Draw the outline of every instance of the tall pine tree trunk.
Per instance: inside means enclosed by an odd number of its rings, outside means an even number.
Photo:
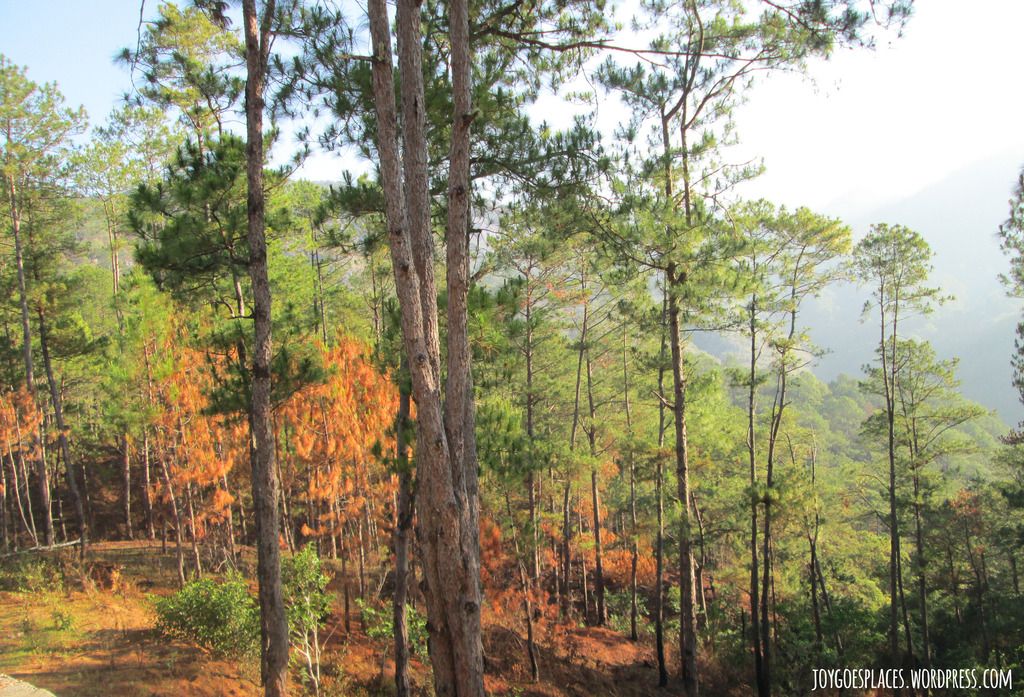
[[[146,522],[146,531],[148,540],[154,540],[155,536],[151,484],[150,459],[148,430],[143,433],[143,453],[142,472],[143,480],[142,484],[143,492],[143,505]]]
[[[281,581],[279,541],[278,488],[271,406],[271,302],[264,217],[265,197],[263,186],[264,144],[263,137],[264,88],[275,5],[274,0],[265,0],[261,15],[257,12],[256,0],[242,0],[246,69],[245,102],[247,142],[247,210],[250,277],[253,297],[252,308],[255,336],[252,357],[250,424],[250,452],[253,496],[257,533],[257,571],[261,620],[261,678],[266,697],[281,697],[287,694],[288,656],[289,637]]]
[[[22,351],[25,369],[26,387],[35,404],[36,392],[29,309],[20,214],[16,183],[13,175],[8,175],[6,182],[14,245],[22,329]],[[50,485],[44,457],[39,457],[36,462],[37,481],[41,505],[47,513],[44,517],[44,538],[47,546],[52,546],[54,538],[52,519],[48,512],[50,508]],[[36,446],[40,445],[39,434],[34,434],[33,439]],[[8,131],[8,144],[12,136]]]
[[[55,420],[58,430],[58,444],[65,469],[67,483],[79,526],[80,534],[80,557],[84,558],[88,540],[88,526],[76,478],[68,444],[67,431],[63,415],[63,402],[60,388],[55,378],[49,351],[49,337],[45,314],[41,308],[38,312],[39,322],[40,344]],[[52,544],[52,520],[49,510],[49,498],[47,489],[46,505],[44,509],[44,515]],[[43,467],[45,470],[45,458],[43,458]]]
[[[595,625],[602,626],[607,622],[607,613],[605,601],[605,588],[603,566],[603,552],[601,535],[602,529],[598,472],[596,465],[591,467],[591,500],[593,511],[593,528],[595,556],[595,606],[596,612]],[[587,433],[590,449],[590,456],[594,462],[597,458],[596,431],[596,411],[593,390],[592,366],[588,347],[586,351],[586,365],[588,412],[589,417]]]
[[[923,668],[931,668],[931,643],[928,618],[928,597],[926,577],[927,563],[925,552],[922,516],[922,507],[920,499],[920,476],[919,471],[915,469],[913,480],[914,492],[914,508],[917,578],[920,609],[920,627],[921,635]]]
[[[664,467],[663,451],[667,424],[664,394],[664,383],[667,352],[667,324],[668,296],[666,291],[663,298],[660,327],[661,333],[658,368],[659,424],[658,429],[658,450],[656,456],[656,472],[655,477],[657,524],[655,549],[656,563],[655,598],[655,637],[659,679],[658,684],[660,688],[668,685],[668,676],[664,640],[664,600],[665,596],[664,581]]]
[[[679,565],[681,597],[680,638],[681,669],[684,689],[687,697],[697,697],[699,693],[699,683],[697,669],[697,651],[696,602],[691,523],[692,511],[690,492],[686,412],[686,384],[681,329],[680,310],[673,286],[676,281],[675,270],[671,269],[668,275],[669,285],[669,336],[671,348],[673,381],[673,411],[676,439],[675,448],[678,497],[681,508],[679,548]]]
[[[421,560],[427,592],[427,613],[435,691],[441,697],[483,697],[483,652],[480,628],[481,596],[479,573],[478,503],[470,362],[467,331],[469,162],[469,20],[466,0],[456,0],[449,5],[454,114],[450,158],[447,244],[448,302],[447,384],[442,408],[438,318],[430,224],[419,4],[411,0],[399,0],[397,12],[397,35],[402,76],[403,148],[399,148],[389,21],[384,0],[371,0],[368,6],[373,53],[372,74],[381,177],[392,262],[400,310],[402,335],[417,406],[417,471]]]
[[[121,467],[123,498],[122,503],[126,529],[126,534],[128,539],[134,539],[131,515],[131,480],[130,457],[130,447],[128,435],[122,433],[122,449],[121,454],[122,458]]]
[[[410,579],[409,561],[414,510],[414,497],[411,466],[406,443],[406,430],[409,426],[410,408],[410,396],[403,379],[400,391],[396,430],[398,473],[399,484],[394,538],[395,568],[395,587],[393,595],[393,620],[395,651],[395,680],[397,697],[408,697],[410,693],[408,669],[409,657],[409,646],[407,620],[407,598]]]

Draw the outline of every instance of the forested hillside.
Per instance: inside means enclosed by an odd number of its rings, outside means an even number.
[[[0,55],[0,163],[3,179],[0,267],[0,634],[0,670],[68,694],[198,694],[599,695],[1008,694],[1024,663],[1024,611],[1019,580],[1024,538],[1024,447],[1020,433],[961,392],[958,360],[922,338],[922,322],[992,333],[988,318],[949,314],[955,292],[934,275],[930,232],[891,218],[854,229],[838,218],[738,195],[761,165],[733,162],[734,113],[758,78],[897,37],[912,17],[910,2],[640,2],[631,27],[617,26],[604,2],[325,2],[197,2],[143,5],[136,43],[117,53],[133,89],[106,117],[66,104],[58,84]],[[582,115],[564,132],[540,122],[530,105],[554,95],[573,106],[615,103],[623,118],[613,132]],[[1009,260],[1008,294],[1024,293],[1024,177],[997,233]],[[328,183],[304,180],[301,163],[314,150],[342,152],[362,168]],[[820,380],[814,370],[829,350],[864,345],[861,372]],[[822,313],[819,300],[841,285],[863,311]],[[828,346],[827,337],[858,337],[846,347]],[[1022,353],[1011,358],[1022,391]]]

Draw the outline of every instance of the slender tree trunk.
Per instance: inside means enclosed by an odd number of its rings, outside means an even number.
[[[808,535],[809,549],[808,577],[812,604],[812,617],[815,630],[815,647],[816,655],[820,657],[824,644],[818,595],[817,577],[816,576],[818,564],[817,557],[817,545],[820,527],[820,518],[819,503],[816,485],[816,445],[811,451],[810,461],[811,492],[813,499],[814,513],[812,529]]]
[[[179,586],[184,587],[186,580],[184,569],[184,563],[181,519],[174,490],[169,471],[165,458],[161,458],[161,470],[168,497],[172,512],[175,530],[176,554],[177,569],[179,581]]]
[[[931,668],[931,644],[928,619],[928,600],[926,576],[927,568],[927,560],[925,554],[920,493],[919,473],[916,469],[913,476],[916,556],[918,591],[920,610],[920,624],[922,647],[923,668]]]
[[[659,679],[658,684],[660,688],[668,685],[668,673],[665,653],[664,634],[664,505],[663,485],[664,479],[664,469],[663,458],[659,452],[656,461],[656,479],[655,483],[657,504],[656,574],[655,587],[656,602],[655,613],[655,634]]]
[[[822,599],[827,613],[834,627],[835,625],[833,607],[830,594],[827,589],[824,576],[821,568],[820,557],[816,556],[815,560],[817,576]],[[845,661],[845,652],[841,634],[838,627],[835,627],[834,634],[834,640],[837,653],[841,666]]]
[[[692,505],[691,507],[686,421],[686,383],[681,334],[680,311],[675,292],[669,292],[669,337],[671,345],[674,401],[673,407],[676,441],[675,445],[678,497],[681,509],[679,550],[680,558],[681,610],[680,633],[680,648],[683,686],[687,697],[697,697],[699,693],[699,679],[697,671],[697,642],[695,585],[691,533]],[[668,274],[669,283],[674,284],[676,279],[674,270]]]
[[[351,601],[351,582],[348,571],[349,551],[351,547],[350,541],[345,530],[351,526],[344,524],[342,526],[342,546],[341,553],[343,586],[344,614],[344,623],[346,635],[351,632],[351,615],[350,611]]]
[[[898,642],[899,611],[898,584],[898,566],[900,558],[896,488],[895,449],[893,387],[890,375],[890,363],[895,363],[895,356],[889,357],[887,345],[885,307],[881,309],[880,333],[880,348],[886,407],[888,459],[888,486],[890,553],[889,564],[889,590],[890,600],[888,637],[891,667],[895,668],[901,666],[901,660]],[[896,369],[894,364],[891,369],[894,378]],[[892,343],[895,348],[895,335]],[[880,287],[879,294],[884,293]]]
[[[694,514],[694,518],[697,523],[699,557],[696,564],[695,579],[699,614],[698,619],[698,627],[703,629],[706,625],[707,607],[707,601],[704,588],[704,572],[707,562],[705,539],[705,527],[703,515],[697,501],[695,494],[691,491],[691,500]]]
[[[598,483],[598,473],[596,465],[591,467],[591,494],[593,513],[593,531],[595,546],[595,606],[596,612],[595,625],[604,626],[607,621],[607,613],[605,601],[605,588],[603,566],[603,552],[601,536],[602,526],[600,507],[600,495]],[[597,456],[596,435],[596,411],[593,390],[592,366],[588,347],[586,351],[586,369],[589,422],[586,430],[590,448],[590,453],[592,460],[596,460]]]
[[[148,431],[144,431],[143,438],[143,455],[142,472],[143,480],[142,484],[143,490],[143,505],[146,522],[146,527],[147,537],[150,541],[155,539],[155,533],[151,487],[150,456]]]
[[[363,601],[366,596],[366,558],[364,521],[361,517],[356,524],[356,535],[358,539],[358,598]]]
[[[69,450],[66,425],[63,416],[63,404],[61,392],[55,378],[49,352],[49,339],[45,315],[40,307],[38,314],[39,319],[40,343],[46,376],[49,386],[53,411],[59,434],[58,443],[65,470],[68,488],[75,510],[80,532],[80,557],[84,558],[88,540],[88,527]],[[46,525],[49,530],[50,542],[52,544],[52,520],[49,513],[49,493],[47,488],[46,505]],[[43,458],[43,467],[45,470],[45,458]]]
[[[656,560],[655,601],[655,639],[659,678],[658,685],[664,688],[668,683],[668,672],[665,654],[664,635],[664,493],[664,444],[667,427],[665,394],[664,387],[667,361],[668,304],[667,280],[663,280],[663,288],[662,309],[660,319],[660,339],[657,386],[659,403],[658,408],[658,426],[655,481],[657,518],[656,527],[655,555]],[[668,181],[667,186],[672,186]]]
[[[202,567],[198,544],[196,524],[196,519],[194,509],[191,482],[186,482],[185,492],[186,498],[186,506],[189,518],[189,530],[194,574],[194,578],[198,579],[202,577]]]
[[[571,564],[571,546],[572,529],[570,508],[571,494],[571,479],[567,478],[564,488],[562,503],[562,535],[561,554],[562,560],[561,615],[564,620],[569,619],[571,612],[571,594],[570,581],[572,573]]]
[[[757,374],[757,295],[753,294],[749,308],[749,334],[750,346],[748,386],[748,420],[747,437],[749,472],[750,504],[750,586],[749,590],[752,646],[754,658],[756,687],[759,697],[770,697],[770,684],[764,658],[761,625],[758,538],[758,509],[759,503],[756,461],[756,396]]]
[[[0,540],[4,552],[10,551],[11,536],[8,524],[8,488],[2,453],[0,453]]]
[[[407,601],[409,580],[409,560],[414,510],[414,496],[411,467],[406,442],[406,430],[409,426],[410,406],[410,396],[403,380],[400,390],[396,432],[399,487],[394,535],[395,571],[395,587],[393,595],[393,619],[395,650],[395,680],[397,697],[409,697],[410,689],[408,670],[409,654],[407,619]]]
[[[252,360],[251,403],[250,411],[252,484],[257,532],[257,571],[261,617],[261,677],[266,697],[281,697],[288,694],[288,629],[281,585],[278,506],[279,484],[274,463],[274,436],[271,411],[271,361],[272,357],[271,302],[264,223],[265,199],[263,185],[264,146],[263,137],[264,88],[275,7],[275,0],[265,0],[261,16],[257,11],[256,0],[242,0],[246,66],[245,104],[247,141],[247,209],[250,277],[253,297],[252,307],[255,335]]]
[[[19,478],[17,464],[15,457],[8,444],[8,452],[12,475],[12,482],[14,489],[14,497],[17,504],[18,512],[24,529],[31,541],[31,546],[38,546],[39,542],[32,517],[32,512],[30,506],[30,498],[28,494],[28,486],[27,481],[23,488],[19,483]]]
[[[987,661],[991,653],[991,644],[987,619],[986,606],[986,592],[987,582],[974,552],[967,520],[965,519],[963,523],[965,547],[970,565],[975,577],[974,589],[979,611],[979,621],[982,637],[983,659]]]
[[[897,569],[898,589],[902,621],[906,650],[908,659],[913,662],[915,654],[912,635],[908,608],[904,586],[904,576],[902,572],[902,556],[899,560]],[[913,688],[909,691],[913,694]]]
[[[531,454],[527,476],[527,483],[532,546],[531,551],[531,580],[535,585],[539,585],[540,573],[540,557],[539,553],[537,500],[536,465],[532,457],[535,434],[534,429],[534,409],[535,397],[534,393],[533,346],[531,279],[528,273],[525,277],[526,285],[525,318],[525,343],[524,352],[525,356],[526,382],[525,406],[527,439],[530,444]]]
[[[584,621],[589,623],[590,613],[590,598],[588,582],[588,577],[586,561],[586,556],[582,548],[580,551],[580,576],[582,591],[584,614]],[[584,524],[582,512],[582,495],[577,498],[577,521],[579,533],[581,537],[584,533]]]
[[[236,539],[232,505],[229,503],[225,512],[225,522],[228,541],[227,560],[232,568],[237,568],[238,556],[236,546]],[[232,498],[228,482],[227,474],[222,475],[222,485],[225,493]]]
[[[290,553],[295,553],[295,546],[293,530],[294,529],[293,520],[288,502],[290,498],[290,487],[283,486],[285,481],[281,467],[280,446],[280,438],[274,438],[275,452],[274,463],[277,479],[282,490],[278,498],[280,505],[281,526],[286,545]],[[242,522],[243,520],[243,535],[245,535],[245,520],[243,511]]]
[[[14,245],[22,329],[22,350],[25,368],[26,387],[35,405],[37,396],[35,382],[29,309],[23,246],[22,242],[20,209],[15,180],[13,175],[8,175],[6,179]],[[50,508],[50,485],[44,457],[40,457],[36,462],[37,482],[41,505],[44,510],[48,512]],[[48,513],[44,518],[44,538],[47,546],[51,546],[54,542],[52,519]],[[37,433],[33,437],[35,445],[39,446],[39,437]],[[7,140],[10,145],[11,135],[8,131]]]
[[[123,512],[125,520],[126,532],[128,539],[134,539],[131,516],[131,477],[129,439],[127,433],[122,435],[122,464]]]
[[[808,580],[811,599],[812,613],[812,619],[815,632],[815,655],[820,657],[824,644],[818,595],[816,575],[817,556],[816,531],[809,539],[809,549]]]
[[[783,348],[779,361],[776,392],[771,411],[768,438],[765,477],[766,491],[763,504],[764,508],[763,551],[762,559],[763,567],[761,611],[761,643],[763,655],[762,660],[765,682],[770,695],[771,689],[771,642],[769,638],[773,633],[773,626],[774,612],[769,616],[769,588],[774,589],[772,521],[774,486],[774,470],[779,436],[787,398],[787,379],[790,368],[788,361],[788,348]],[[796,335],[796,309],[790,312],[790,327],[786,346],[792,346]],[[791,295],[791,301],[795,309],[796,298]],[[777,625],[774,626],[774,633],[777,633]],[[754,327],[752,318],[752,337]]]
[[[520,585],[523,598],[523,609],[527,632],[527,648],[530,665],[532,682],[539,682],[539,666],[534,637],[533,610],[530,594],[530,583],[521,556],[520,547],[516,530],[517,526],[512,510],[507,490],[505,496],[506,509],[509,519],[512,533],[516,563],[519,571]]]
[[[638,629],[637,572],[639,551],[638,546],[638,526],[636,506],[636,468],[632,442],[629,443],[627,454],[627,464],[629,473],[630,507],[631,562],[630,577],[630,636],[632,641],[638,641]],[[624,409],[626,417],[627,434],[631,441],[633,437],[632,420],[629,389],[629,380],[627,354],[627,341],[626,322],[623,326],[622,344]]]

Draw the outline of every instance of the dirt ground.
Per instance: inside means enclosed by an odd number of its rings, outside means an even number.
[[[170,593],[176,588],[173,553],[162,554],[159,542],[116,542],[96,544],[84,569],[73,562],[74,551],[59,552],[67,579],[63,588],[45,580],[32,592],[0,592],[0,672],[54,692],[59,697],[209,696],[242,697],[257,696],[258,666],[254,660],[232,661],[215,658],[204,650],[159,636],[154,629],[153,597]],[[631,697],[679,694],[677,689],[658,690],[653,650],[609,629],[538,623],[540,682],[531,683],[523,636],[485,611],[486,684],[490,694],[523,697]],[[351,608],[350,631],[345,632],[341,593],[337,594],[334,613],[328,622],[322,695],[392,695],[393,666],[389,641],[370,639],[360,627],[354,602]],[[411,670],[418,694],[429,695],[429,668],[414,659]]]

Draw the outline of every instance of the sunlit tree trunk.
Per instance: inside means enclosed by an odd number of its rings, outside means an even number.
[[[261,677],[266,697],[281,697],[288,693],[288,628],[281,585],[278,505],[279,483],[275,466],[274,436],[271,409],[271,362],[272,358],[271,303],[264,218],[265,198],[263,186],[264,147],[263,134],[264,91],[275,6],[274,0],[265,0],[261,14],[257,12],[256,0],[242,0],[245,41],[246,78],[245,89],[247,176],[247,211],[249,254],[249,273],[252,289],[252,312],[255,335],[252,356],[250,423],[252,480],[257,542],[257,571],[261,617]]]
[[[373,53],[372,78],[378,129],[378,150],[392,262],[400,310],[402,335],[417,406],[417,493],[422,565],[427,592],[427,615],[435,691],[439,697],[483,697],[483,652],[480,629],[481,595],[479,579],[478,501],[471,373],[467,330],[469,165],[470,85],[468,6],[464,0],[456,0],[449,5],[453,113],[449,176],[447,244],[448,335],[446,396],[442,407],[440,356],[429,203],[419,3],[400,0],[396,14],[401,82],[403,149],[399,149],[390,30],[386,5],[382,0],[371,0],[368,6]]]
[[[699,690],[697,667],[697,632],[695,583],[692,544],[692,508],[690,495],[686,408],[686,379],[683,358],[680,311],[676,295],[672,287],[677,281],[676,270],[671,267],[668,273],[669,288],[669,336],[671,349],[673,381],[673,412],[676,438],[675,447],[678,497],[681,508],[679,550],[680,558],[679,562],[681,595],[680,645],[682,676],[683,684],[687,697],[697,697]]]

